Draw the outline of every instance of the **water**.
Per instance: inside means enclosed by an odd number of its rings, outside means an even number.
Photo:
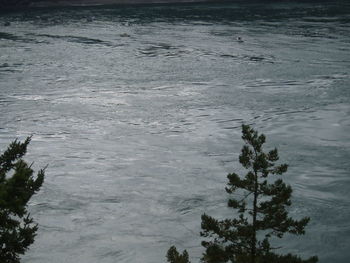
[[[290,212],[295,217],[310,216],[312,220],[307,229],[307,235],[300,238],[288,237],[279,243],[287,251],[305,256],[318,255],[321,262],[348,263],[350,236],[350,180],[349,175],[350,129],[350,5],[342,1],[330,3],[282,3],[140,7],[113,7],[36,10],[0,15],[0,145],[2,150],[14,139],[34,135],[26,160],[34,162],[35,169],[49,165],[44,186],[30,203],[30,209],[39,226],[38,235],[30,250],[23,258],[24,263],[164,262],[167,249],[172,245],[188,249],[193,262],[197,262],[203,251],[200,245],[200,215],[205,212],[214,216],[227,216],[225,186],[227,173],[241,170],[237,160],[241,146],[240,129],[241,123],[248,123],[267,135],[269,148],[278,146],[282,160],[291,166],[285,180],[294,188],[294,205]],[[11,26],[1,26],[10,20]],[[239,35],[245,42],[236,41]]]

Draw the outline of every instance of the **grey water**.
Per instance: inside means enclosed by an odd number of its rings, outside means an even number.
[[[40,192],[31,200],[29,209],[40,227],[35,242],[23,258],[23,263],[96,263],[124,262],[141,263],[165,262],[165,253],[171,245],[188,250],[193,262],[198,262],[201,256],[200,217],[203,212],[219,218],[234,215],[226,207],[227,195],[224,190],[227,172],[243,172],[237,160],[242,144],[240,137],[242,123],[250,124],[267,136],[266,149],[279,148],[281,161],[291,166],[284,178],[293,188],[293,204],[289,213],[294,217],[311,216],[311,221],[303,237],[287,237],[277,241],[286,253],[295,253],[304,257],[318,255],[321,263],[347,263],[350,256],[350,162],[350,5],[346,0],[318,3],[236,3],[221,5],[177,5],[42,9],[0,14],[0,144],[2,152],[13,139],[33,135],[26,158],[36,170],[48,164],[45,182]]]

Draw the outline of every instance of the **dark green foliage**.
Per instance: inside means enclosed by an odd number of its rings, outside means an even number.
[[[36,178],[34,178],[32,169],[21,159],[25,154],[31,138],[27,138],[24,143],[16,141],[12,142],[6,151],[0,157],[0,263],[19,263],[19,256],[24,254],[28,248],[34,241],[35,234],[37,230],[37,225],[33,223],[33,220],[27,210],[27,204],[30,199],[40,188],[44,179],[44,170],[39,171]]]
[[[170,263],[190,263],[188,254],[186,250],[184,250],[183,254],[180,254],[177,250],[175,246],[171,246],[167,253],[167,261]]]
[[[314,263],[318,261],[317,257],[313,257],[307,260],[303,260],[296,256],[290,255],[278,255],[273,252],[276,248],[271,247],[270,242],[271,237],[282,238],[285,233],[300,235],[304,234],[304,229],[310,219],[306,217],[299,220],[294,220],[288,216],[287,208],[291,205],[292,188],[280,179],[272,180],[267,177],[271,175],[283,175],[289,167],[285,164],[278,165],[274,163],[279,160],[277,149],[264,153],[262,147],[265,142],[265,136],[260,134],[247,125],[242,125],[242,138],[245,142],[238,160],[244,168],[248,170],[245,176],[241,177],[235,173],[227,175],[229,181],[225,191],[234,197],[228,200],[228,207],[237,210],[237,218],[217,220],[207,215],[202,215],[202,230],[201,235],[212,240],[201,242],[206,249],[202,259],[203,262],[212,263],[232,262],[237,263]]]

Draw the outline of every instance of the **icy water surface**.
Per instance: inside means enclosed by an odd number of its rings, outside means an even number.
[[[250,124],[267,135],[268,146],[279,148],[282,161],[289,163],[290,169],[285,178],[294,188],[294,204],[290,212],[295,217],[310,216],[312,220],[303,238],[285,238],[281,243],[285,251],[307,256],[318,254],[321,263],[347,263],[350,256],[350,180],[349,176],[350,136],[350,8],[346,1],[320,4],[313,3],[202,5],[145,7],[113,7],[36,10],[0,15],[0,143],[2,151],[13,139],[34,135],[26,160],[34,161],[35,170],[49,164],[45,183],[39,194],[32,200],[30,208],[40,227],[36,241],[23,259],[24,263],[113,263],[144,263],[165,262],[165,254],[170,245],[188,249],[193,262],[197,262],[203,251],[200,245],[200,215],[205,212],[214,216],[227,216],[225,186],[227,173],[240,170],[237,158],[241,148],[240,127],[242,123]],[[2,26],[10,20],[11,26]]]

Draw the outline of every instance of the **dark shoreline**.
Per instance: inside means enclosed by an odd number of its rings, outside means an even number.
[[[120,5],[143,4],[156,4],[177,3],[189,3],[212,2],[229,2],[226,0],[218,0],[214,1],[202,0],[49,0],[45,1],[41,0],[31,3],[30,7],[39,7],[62,6],[89,6],[112,5]]]
[[[0,12],[3,11],[12,10],[12,11],[31,8],[37,8],[60,7],[65,7],[63,6],[72,7],[84,7],[93,6],[116,5],[140,5],[163,4],[175,4],[206,3],[219,3],[232,2],[235,0],[0,0]]]
[[[141,6],[164,5],[176,5],[207,4],[222,4],[226,3],[249,4],[260,4],[265,3],[267,4],[274,3],[336,3],[340,0],[0,0],[0,13],[14,12],[19,11],[23,11],[33,9],[58,8],[67,7],[87,7],[110,6]]]

